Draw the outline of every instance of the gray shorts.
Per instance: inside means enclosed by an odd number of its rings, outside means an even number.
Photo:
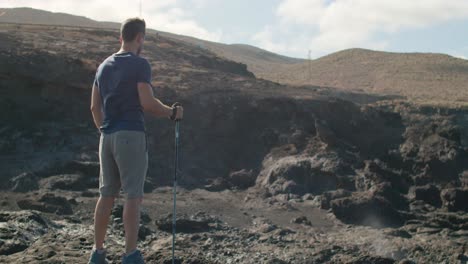
[[[99,188],[101,197],[117,197],[121,188],[128,199],[139,198],[143,197],[143,189],[148,167],[148,158],[146,136],[144,132],[138,131],[118,131],[110,134],[101,134],[99,147],[100,169]]]

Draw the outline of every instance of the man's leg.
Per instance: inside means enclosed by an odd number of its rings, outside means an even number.
[[[118,196],[121,184],[120,181],[120,177],[117,165],[114,159],[112,151],[112,140],[115,136],[111,134],[109,135],[101,134],[99,147],[100,169],[99,185],[100,197],[97,202],[95,209],[94,216],[95,240],[95,249],[103,249],[103,244],[107,229],[107,227],[115,198]]]
[[[110,216],[114,202],[115,197],[100,197],[97,202],[94,215],[94,224],[95,234],[94,238],[95,244],[95,248],[99,250],[103,249],[103,245],[107,229]]]
[[[136,131],[119,131],[115,133],[117,137],[116,141],[120,144],[115,144],[115,158],[120,174],[120,181],[122,185],[122,189],[126,196],[124,207],[123,217],[125,233],[126,245],[125,249],[127,254],[137,249],[137,245],[140,215],[140,207],[143,196],[144,182],[148,167],[148,158],[146,144],[146,137],[144,132]]]
[[[137,245],[138,235],[139,230],[140,212],[140,206],[143,198],[132,198],[126,200],[124,207],[123,215],[123,219],[125,232],[125,238],[126,242],[125,245],[126,255],[137,249]]]

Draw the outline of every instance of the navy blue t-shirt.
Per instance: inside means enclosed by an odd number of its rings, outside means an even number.
[[[137,87],[137,82],[151,83],[151,69],[147,60],[129,52],[110,55],[98,68],[95,79],[94,84],[99,90],[101,96],[104,114],[103,123],[99,130],[107,134],[122,130],[145,131],[143,110],[139,98]]]

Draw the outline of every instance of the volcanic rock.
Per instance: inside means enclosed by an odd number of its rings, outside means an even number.
[[[373,196],[368,193],[356,193],[349,197],[333,200],[331,204],[332,211],[336,217],[345,223],[352,224],[365,225],[377,227],[388,226],[400,226],[403,224],[404,220],[398,211],[385,199],[379,196]]]
[[[243,170],[232,172],[229,176],[229,181],[232,186],[242,189],[244,189],[254,185],[255,184],[256,176],[253,172],[252,170],[247,170],[243,169]]]
[[[262,171],[257,179],[257,184],[267,189],[274,195],[282,193],[290,193],[299,195],[303,195],[307,193],[320,194],[325,191],[336,189],[337,183],[337,179],[335,175],[329,172],[322,170],[319,164],[316,163],[314,159],[301,157],[290,156],[282,158],[273,161],[271,156],[264,161],[264,170]]]
[[[402,195],[396,188],[394,188],[390,182],[384,182],[382,183],[376,184],[369,190],[373,196],[379,196],[384,198],[391,203],[394,208],[401,210],[408,210],[408,202],[407,198]]]
[[[398,191],[402,193],[407,193],[408,190],[411,183],[411,179],[405,174],[400,171],[397,171],[389,167],[383,162],[379,160],[366,160],[364,169],[360,170],[358,175],[355,180],[355,185],[357,190],[362,191],[369,190],[373,186],[385,182],[390,182],[393,187]]]
[[[347,264],[370,264],[368,263],[377,264],[394,264],[395,262],[395,260],[383,257],[371,256],[360,256],[362,257],[357,257],[356,259],[346,263]]]
[[[49,213],[53,213],[61,215],[69,215],[73,213],[72,207],[69,201],[65,198],[60,196],[56,196],[52,194],[44,194],[38,200],[32,199],[27,199],[19,200],[17,203],[20,208],[25,210],[29,209],[30,210],[36,210]]]
[[[40,187],[48,189],[53,190],[57,189],[75,191],[83,191],[90,187],[94,186],[87,184],[85,176],[81,174],[63,174],[61,175],[57,175],[48,177],[40,181]]]
[[[312,225],[310,221],[304,216],[299,216],[301,217],[297,217],[291,220],[291,223],[302,224],[310,226]]]
[[[10,180],[11,190],[11,191],[18,192],[28,192],[33,190],[37,190],[39,188],[38,179],[34,174],[30,173],[23,173],[15,177]]]
[[[36,212],[28,211],[18,211],[14,212],[8,211],[2,211],[0,214],[0,255],[8,255],[23,251],[28,248],[30,244],[34,242],[37,238],[45,234],[48,230],[48,225],[46,220]]]
[[[349,191],[342,189],[337,189],[339,190],[325,192],[322,194],[320,204],[320,208],[326,210],[330,209],[330,205],[331,201],[337,199],[347,197],[351,195],[353,193]]]
[[[433,185],[429,185],[412,187],[409,192],[409,197],[415,200],[420,200],[432,205],[436,207],[440,207],[442,203],[440,194],[440,190],[437,186]]]
[[[177,232],[188,233],[206,232],[211,228],[210,224],[215,223],[218,221],[217,219],[207,215],[202,212],[190,216],[184,215],[177,216],[176,220],[176,224]],[[167,214],[166,216],[156,220],[156,224],[160,230],[168,232],[172,232],[172,223],[173,219],[172,214]]]
[[[446,189],[442,190],[441,195],[443,206],[447,208],[450,211],[463,211],[468,212],[468,189],[454,188],[449,188],[451,189]]]

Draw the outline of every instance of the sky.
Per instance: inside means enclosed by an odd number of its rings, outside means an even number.
[[[292,57],[314,59],[343,49],[360,48],[397,52],[428,52],[443,53],[462,58],[468,58],[468,0],[141,0],[142,4],[141,14],[150,28],[228,44],[239,43],[253,45],[280,54]],[[129,17],[140,16],[140,0],[0,0],[0,7],[29,7],[51,11],[68,13],[83,16],[100,21],[121,22]]]

